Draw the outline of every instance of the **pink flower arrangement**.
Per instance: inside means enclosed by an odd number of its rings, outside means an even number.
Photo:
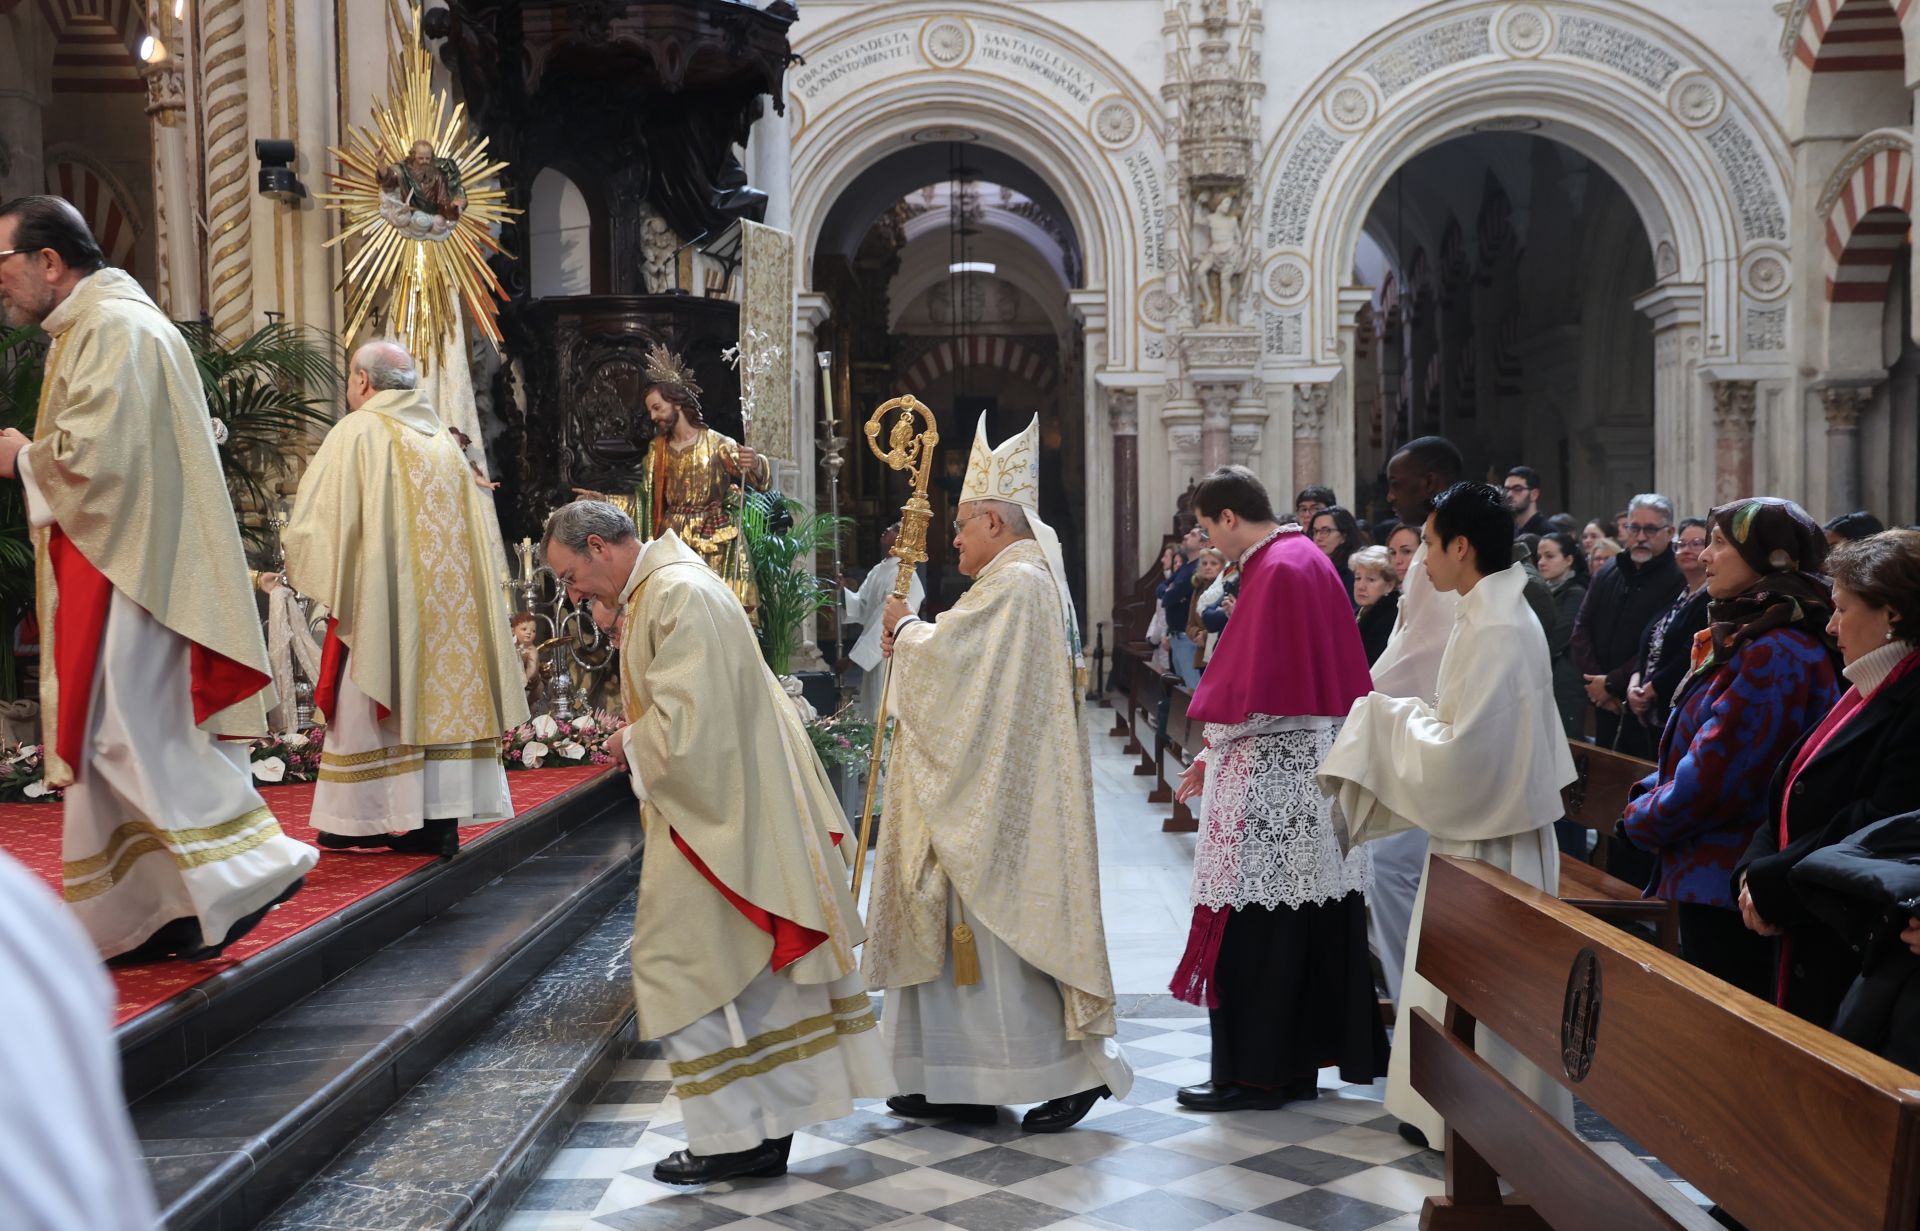
[[[596,712],[563,722],[543,714],[517,726],[503,736],[502,752],[506,767],[511,770],[537,769],[546,766],[582,765],[607,765],[613,760],[605,747],[607,738],[627,724],[623,719],[606,712]]]

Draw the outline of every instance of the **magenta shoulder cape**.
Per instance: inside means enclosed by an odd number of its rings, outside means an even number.
[[[1371,692],[1371,676],[1350,602],[1334,564],[1302,532],[1289,527],[1242,564],[1237,605],[1210,658],[1187,712],[1200,721],[1230,725],[1246,721],[1252,715],[1346,717],[1354,700]]]

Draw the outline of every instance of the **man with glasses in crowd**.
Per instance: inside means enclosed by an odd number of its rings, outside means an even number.
[[[1514,538],[1532,534],[1537,538],[1550,533],[1552,529],[1545,514],[1539,508],[1541,485],[1539,473],[1529,466],[1517,465],[1508,470],[1503,487],[1506,501],[1514,519]]]
[[[1578,615],[1572,637],[1572,653],[1584,679],[1589,700],[1596,708],[1595,736],[1601,745],[1643,758],[1653,755],[1652,739],[1642,723],[1621,721],[1643,634],[1649,623],[1668,609],[1686,585],[1673,551],[1675,515],[1670,498],[1652,493],[1635,496],[1628,506],[1625,550],[1610,567],[1595,576]]]

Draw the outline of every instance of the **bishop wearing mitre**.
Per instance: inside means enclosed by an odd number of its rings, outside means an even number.
[[[39,325],[52,337],[33,441],[10,429],[0,434],[0,474],[22,480],[35,544],[46,784],[64,789],[63,894],[103,956],[213,958],[299,887],[318,852],[287,837],[253,785],[245,745],[230,738],[264,735],[273,691],[241,541],[225,486],[199,372],[183,336],[128,274],[110,267],[77,209],[59,197],[23,197],[0,205],[0,308],[9,326]]]
[[[522,671],[510,634],[497,561],[487,530],[488,508],[460,446],[420,391],[413,359],[397,343],[381,340],[360,346],[352,358],[346,395],[349,412],[331,428],[302,477],[284,539],[287,580],[330,612],[314,702],[329,724],[310,818],[324,848],[378,847],[451,858],[458,850],[458,825],[509,818],[513,813],[501,756],[501,735],[527,717]]]
[[[657,1181],[688,1185],[784,1174],[795,1129],[851,1114],[855,1098],[885,1096],[896,1091],[854,956],[863,929],[848,887],[851,845],[838,799],[793,705],[762,658],[748,617],[729,587],[672,530],[642,541],[629,517],[608,502],[579,501],[555,511],[544,528],[543,555],[570,597],[618,614],[623,708],[631,720],[610,746],[628,768],[646,839],[631,954],[638,1036],[662,1041],[688,1144],[656,1165]]]
[[[1552,823],[1562,815],[1561,789],[1576,776],[1554,705],[1546,635],[1525,598],[1527,573],[1513,558],[1511,515],[1499,488],[1462,481],[1438,495],[1424,525],[1422,555],[1433,589],[1458,596],[1455,622],[1439,663],[1437,690],[1432,700],[1373,692],[1354,701],[1346,722],[1318,773],[1321,790],[1336,799],[1349,844],[1373,841],[1415,828],[1426,831],[1432,853],[1482,860],[1551,895],[1558,889],[1558,853]],[[1414,909],[1389,1066],[1386,1108],[1402,1121],[1401,1135],[1418,1144],[1440,1144],[1445,1125],[1411,1085],[1408,1022],[1415,1006],[1444,1021],[1447,999],[1417,972],[1421,916],[1430,884],[1423,869]],[[1565,1089],[1482,1025],[1475,1049],[1495,1068],[1565,1124],[1572,1125],[1572,1099]]]
[[[1090,761],[1079,712],[1079,639],[1058,538],[1038,514],[1040,441],[1037,416],[1025,431],[993,450],[980,423],[961,494],[953,539],[960,570],[974,580],[964,597],[935,622],[920,620],[898,599],[887,603],[884,647],[892,658],[889,711],[898,724],[888,768],[882,831],[874,869],[864,961],[868,987],[888,991],[883,1027],[902,1095],[888,1105],[902,1116],[994,1120],[998,1104],[1039,1103],[1022,1121],[1028,1132],[1061,1131],[1079,1122],[1102,1096],[1125,1097],[1132,1077],[1115,1039],[1114,998],[1102,921]]]

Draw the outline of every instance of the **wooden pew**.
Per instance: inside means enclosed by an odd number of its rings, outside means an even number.
[[[1579,778],[1563,790],[1563,804],[1567,817],[1597,834],[1590,861],[1581,861],[1562,851],[1560,899],[1602,919],[1623,924],[1644,924],[1652,927],[1662,948],[1671,953],[1679,953],[1677,906],[1668,900],[1644,898],[1640,889],[1604,872],[1610,837],[1624,809],[1632,786],[1657,768],[1656,764],[1570,738],[1569,746]]]
[[[1171,760],[1171,777],[1176,781],[1204,747],[1204,724],[1189,718],[1188,709],[1193,697],[1192,690],[1177,681],[1170,690],[1166,728],[1167,750]],[[1193,832],[1197,830],[1197,818],[1186,802],[1173,800],[1173,814],[1162,825],[1163,832]]]
[[[1412,1085],[1447,1120],[1446,1196],[1428,1198],[1419,1224],[1430,1231],[1551,1228],[1555,1231],[1709,1231],[1719,1225],[1625,1149],[1590,1146],[1541,1110],[1472,1051],[1476,1029],[1488,1028],[1752,1231],[1913,1231],[1920,1199],[1920,1078],[1705,974],[1646,943],[1478,861],[1436,856],[1430,865],[1417,968],[1449,1001],[1445,1024],[1417,1008],[1408,1026]]]

